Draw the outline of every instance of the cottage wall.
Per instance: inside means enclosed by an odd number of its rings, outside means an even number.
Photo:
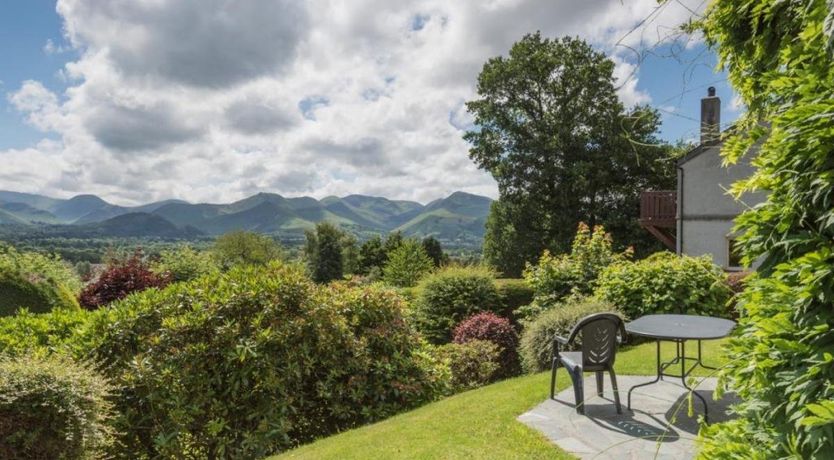
[[[761,193],[748,194],[737,200],[727,192],[735,181],[750,176],[754,170],[747,157],[737,164],[729,167],[723,167],[719,143],[695,152],[679,164],[678,179],[678,214],[677,249],[679,253],[695,256],[710,254],[715,263],[722,267],[729,269],[735,268],[730,260],[730,243],[733,237],[732,229],[735,217],[749,207],[763,201],[765,196]]]

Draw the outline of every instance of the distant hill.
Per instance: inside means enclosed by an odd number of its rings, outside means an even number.
[[[485,222],[492,199],[459,191],[425,205],[415,202],[360,195],[349,195],[341,198],[332,196],[319,200],[309,197],[288,198],[272,193],[262,193],[228,204],[190,203],[180,200],[168,200],[132,207],[114,205],[94,195],[79,195],[69,199],[58,199],[39,195],[0,191],[0,224],[23,229],[37,228],[56,236],[91,237],[99,236],[177,238],[184,239],[217,235],[234,230],[243,229],[286,237],[299,238],[305,230],[322,221],[329,221],[358,235],[382,234],[397,230],[409,236],[434,236],[448,246],[479,246],[483,240]]]

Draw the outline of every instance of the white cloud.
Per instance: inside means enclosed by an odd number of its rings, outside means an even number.
[[[61,73],[69,87],[63,95],[53,94],[38,82],[27,82],[8,98],[34,127],[57,135],[57,141],[44,141],[26,150],[0,151],[4,167],[0,187],[65,196],[80,192],[97,193],[115,202],[128,203],[175,197],[198,201],[228,201],[259,191],[321,196],[361,193],[427,201],[457,190],[496,196],[494,181],[467,158],[468,147],[460,135],[472,122],[462,103],[473,97],[476,77],[486,59],[506,52],[523,34],[539,30],[546,36],[580,35],[614,56],[621,97],[628,104],[651,102],[649,96],[637,88],[639,70],[627,47],[651,47],[666,29],[692,15],[680,2],[670,2],[633,33],[626,33],[658,7],[656,0],[491,0],[413,0],[312,0],[305,3],[294,0],[58,0],[57,10],[64,20],[66,40],[79,54]]]
[[[44,53],[48,55],[61,54],[67,52],[70,48],[63,45],[57,44],[51,39],[47,39],[47,40],[43,48]]]

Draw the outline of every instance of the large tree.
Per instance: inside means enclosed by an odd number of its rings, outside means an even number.
[[[485,234],[483,246],[483,257],[485,262],[496,269],[505,277],[520,277],[527,261],[533,261],[541,255],[542,241],[529,239],[535,233],[525,227],[526,222],[520,217],[520,213],[511,204],[504,200],[496,200],[491,205],[490,211],[485,226]],[[527,235],[527,238],[520,238],[519,235]]]
[[[315,230],[308,230],[304,233],[306,237],[305,254],[309,271],[313,280],[318,283],[325,283],[342,278],[344,273],[343,246],[344,233],[334,225],[328,222],[321,222],[316,225]]]
[[[626,110],[617,95],[613,73],[614,63],[582,40],[572,38],[546,39],[538,33],[526,36],[512,47],[508,57],[495,57],[486,62],[478,78],[477,98],[467,103],[467,109],[474,116],[475,128],[463,136],[471,145],[470,156],[480,167],[490,172],[498,183],[501,200],[507,207],[500,209],[514,226],[512,238],[522,239],[525,246],[534,245],[526,256],[537,255],[546,248],[559,252],[567,250],[578,222],[582,221],[592,226],[602,224],[615,231],[615,241],[621,245],[636,244],[642,247],[658,247],[650,235],[637,227],[639,192],[647,188],[670,187],[675,177],[670,173],[668,149],[655,138],[659,122],[657,113],[643,106]]]

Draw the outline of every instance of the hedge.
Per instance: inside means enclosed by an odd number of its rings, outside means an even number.
[[[12,247],[0,243],[0,316],[12,315],[20,308],[27,308],[33,312],[45,312],[57,308],[78,309],[76,296],[81,287],[81,282],[71,268],[63,263],[57,256],[52,257],[30,252],[19,252]]]
[[[417,288],[418,295],[415,315],[418,327],[428,341],[437,344],[448,343],[451,339],[452,330],[461,320],[483,311],[500,311],[501,304],[494,281],[494,273],[485,267],[467,267],[449,266],[424,278]]]
[[[498,293],[499,302],[501,306],[497,313],[501,316],[515,320],[514,313],[518,308],[528,305],[533,301],[534,292],[524,279],[500,278],[495,280],[495,282]]]
[[[449,384],[451,394],[472,389],[489,384],[495,380],[500,367],[499,361],[500,349],[496,344],[483,340],[474,340],[464,343],[452,343],[438,346],[433,354],[448,366],[450,371],[450,379]]]
[[[32,313],[25,309],[12,316],[0,317],[0,355],[10,356],[31,353],[43,356],[62,348],[68,351],[77,345],[76,339],[77,335],[91,317],[92,312],[80,309],[56,309],[46,313]]]
[[[56,355],[45,358],[23,355],[16,358],[0,357],[0,458],[53,459],[82,459],[105,458],[113,442],[112,430],[108,424],[111,414],[111,404],[106,400],[112,388],[103,377],[89,367]]]
[[[667,252],[661,252],[635,262],[622,262],[613,264],[604,270],[600,276],[595,294],[598,298],[616,306],[627,315],[634,318],[649,314],[666,313],[677,313],[727,317],[732,316],[727,304],[732,294],[723,271],[713,263],[709,256],[696,257],[680,256]]]
[[[121,389],[113,396],[119,413],[116,425],[124,451],[136,458],[181,457],[215,457],[246,458],[261,457],[325,435],[388,416],[434,398],[442,385],[422,366],[417,335],[403,319],[404,301],[393,291],[376,286],[353,287],[343,283],[317,287],[305,276],[303,268],[273,262],[265,267],[237,266],[228,272],[129,296],[95,315],[83,341],[91,343],[91,354]]]
[[[532,373],[550,369],[552,354],[553,337],[557,334],[567,337],[570,332],[580,319],[595,313],[608,312],[620,314],[616,307],[607,303],[588,298],[580,299],[575,298],[568,302],[557,305],[543,312],[526,326],[521,337],[519,351],[524,371]]]

